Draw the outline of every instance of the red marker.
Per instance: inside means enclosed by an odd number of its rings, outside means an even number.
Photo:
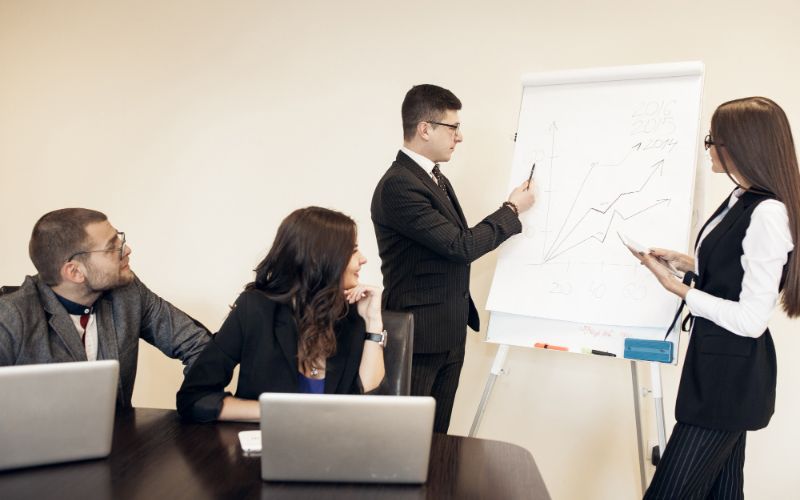
[[[554,350],[562,351],[566,351],[570,350],[567,347],[559,346],[554,345],[545,343],[535,343],[533,347],[540,348]]]

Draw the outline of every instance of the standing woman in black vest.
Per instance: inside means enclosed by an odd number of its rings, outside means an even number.
[[[636,255],[667,290],[683,298],[694,320],[676,402],[676,424],[645,498],[743,498],[743,474],[746,431],[766,427],[774,411],[777,367],[774,344],[767,325],[782,294],[782,308],[790,318],[800,316],[800,262],[793,250],[800,231],[800,174],[789,122],[783,110],[774,101],[759,96],[729,101],[719,106],[712,117],[710,133],[705,140],[714,172],[727,174],[738,186],[702,227],[692,256],[664,249],[653,249],[649,255]],[[694,289],[673,277],[664,263],[697,275]]]

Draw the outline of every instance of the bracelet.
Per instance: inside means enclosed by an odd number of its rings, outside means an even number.
[[[501,205],[509,208],[513,211],[516,216],[519,216],[519,212],[518,208],[514,203],[510,201],[506,201]]]

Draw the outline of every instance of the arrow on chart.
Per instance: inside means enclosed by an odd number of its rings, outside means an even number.
[[[663,174],[664,159],[656,162],[650,166],[650,171],[647,177],[638,189],[618,194],[615,199],[604,208],[590,207],[570,228],[566,230],[567,222],[579,200],[583,189],[592,173],[598,165],[593,163],[583,180],[576,196],[552,246],[547,252],[544,261],[548,262],[570,250],[592,239],[604,242],[610,227],[617,216],[623,220],[627,220],[660,205],[669,203],[670,199],[666,198],[657,200],[652,204],[635,212],[626,214],[615,208],[616,204],[624,198],[641,192],[657,174]],[[592,223],[590,216],[611,214],[610,219],[603,230],[591,232],[589,236],[581,239],[575,243],[565,246],[570,237],[579,230],[584,222]],[[626,155],[622,162],[628,159]],[[563,238],[561,235],[566,231]]]

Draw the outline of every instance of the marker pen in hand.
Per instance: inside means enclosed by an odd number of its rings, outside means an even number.
[[[536,164],[535,162],[534,162],[531,168],[530,174],[529,176],[528,183],[525,189],[526,191],[529,189],[530,183],[532,179],[532,175],[533,175]]]

